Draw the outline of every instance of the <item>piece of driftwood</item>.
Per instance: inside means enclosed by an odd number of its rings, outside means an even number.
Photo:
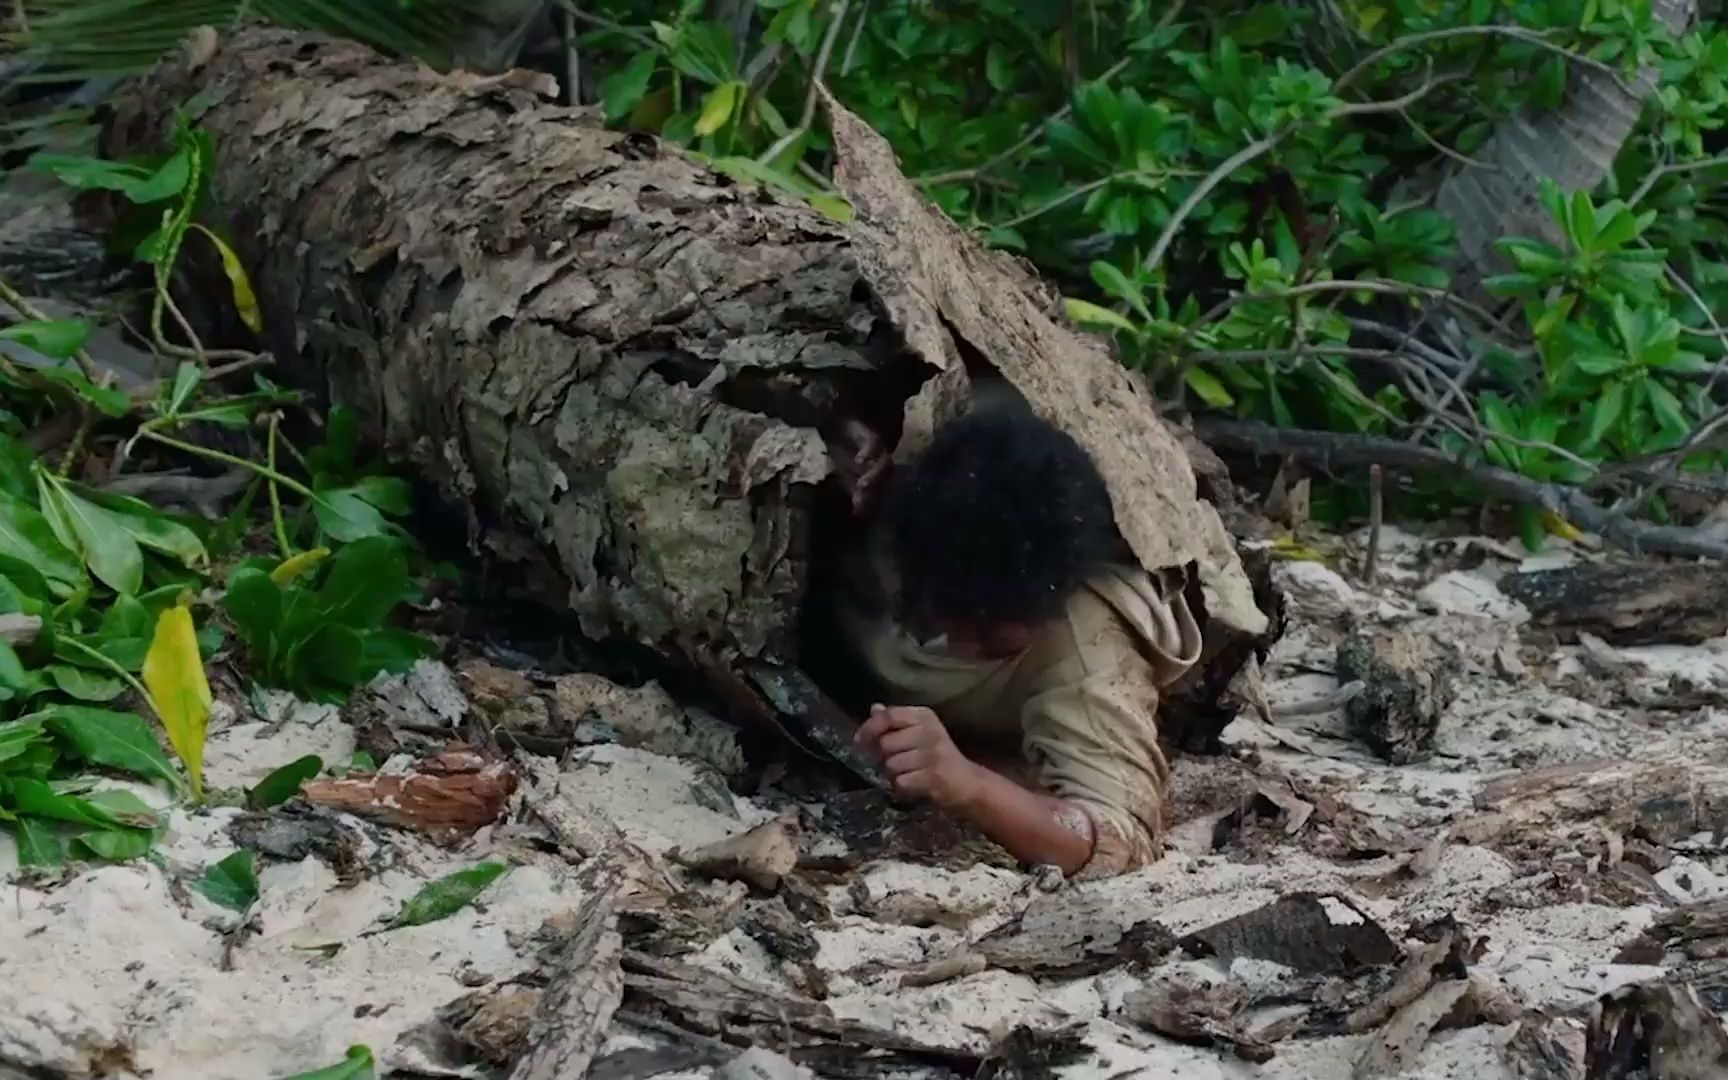
[[[991,1046],[974,1075],[975,1080],[1045,1080],[1058,1075],[1057,1071],[1083,1062],[1094,1053],[1087,1040],[1085,1025],[1079,1024],[1051,1030],[1018,1025]]]
[[[117,103],[102,132],[101,152],[120,158],[165,147],[185,106],[215,145],[211,193],[262,306],[266,343],[287,380],[355,410],[367,440],[414,467],[467,521],[470,543],[544,581],[553,604],[568,605],[589,637],[638,640],[681,668],[751,689],[737,674],[749,662],[797,664],[799,613],[810,576],[817,489],[832,469],[821,432],[847,417],[867,415],[898,436],[901,456],[968,400],[972,369],[1001,375],[1041,415],[1070,432],[1099,462],[1126,545],[1145,567],[1194,566],[1215,633],[1265,648],[1270,626],[1216,511],[1198,499],[1193,469],[1144,392],[1098,341],[1069,326],[1056,293],[1010,255],[990,251],[935,210],[900,172],[886,141],[828,100],[837,184],[856,212],[845,226],[761,187],[733,180],[645,134],[606,130],[599,113],[550,102],[545,79],[521,72],[483,78],[387,62],[359,44],[249,27],[160,67]],[[188,289],[182,307],[210,308],[214,290]],[[1241,661],[1242,649],[1218,648],[1216,663]]]
[[[1057,977],[1084,977],[1129,963],[1150,964],[1174,948],[1175,940],[1163,924],[1148,916],[1127,916],[1113,899],[1096,891],[1077,888],[1034,900],[1020,915],[976,941],[971,948],[986,958],[990,967],[1024,974]]]
[[[1468,969],[1465,953],[1465,935],[1455,924],[1445,926],[1435,940],[1420,943],[1411,950],[1390,986],[1381,994],[1348,1016],[1345,1023],[1348,1030],[1359,1033],[1369,1031],[1382,1025],[1395,1013],[1419,999],[1438,981],[1462,980]]]
[[[1375,1080],[1400,1074],[1410,1065],[1426,1044],[1433,1032],[1469,991],[1468,980],[1454,979],[1432,983],[1419,997],[1398,1009],[1378,1031],[1373,1034],[1352,1069],[1352,1080]]]
[[[937,959],[921,966],[904,972],[900,977],[898,984],[901,988],[913,988],[933,986],[978,974],[988,969],[989,961],[983,954],[968,950],[964,950]]]
[[[1604,562],[1503,575],[1498,584],[1502,592],[1523,604],[1530,614],[1532,625],[1552,631],[1564,641],[1575,641],[1586,632],[1618,646],[1661,643],[1697,644],[1728,633],[1728,575],[1719,563],[1652,563]]]
[[[744,882],[765,892],[774,892],[783,878],[797,866],[801,829],[797,810],[793,809],[746,831],[687,853],[675,850],[669,854],[673,860],[696,872],[712,878]]]
[[[574,929],[558,950],[555,965],[528,1031],[528,1048],[509,1074],[510,1080],[570,1080],[584,1076],[608,1034],[612,1019],[622,1000],[625,979],[621,963],[623,946],[618,924],[620,902],[631,886],[623,854],[597,859],[597,865],[583,874],[586,894],[573,919]]]
[[[438,1009],[435,1022],[462,1050],[496,1067],[507,1067],[519,1058],[530,1037],[545,991],[539,987],[508,983],[464,995]]]
[[[1599,998],[1593,1009],[1587,1037],[1587,1075],[1590,1080],[1719,1080],[1728,1074],[1728,1035],[1719,1016],[1704,1005],[1690,985],[1662,982],[1626,987]]]
[[[1456,654],[1433,637],[1397,627],[1356,631],[1338,645],[1335,668],[1340,682],[1361,682],[1361,691],[1345,702],[1344,713],[1351,730],[1377,754],[1396,765],[1419,761],[1430,755],[1441,718],[1453,699]]]
[[[1304,975],[1332,974],[1343,975],[1398,963],[1401,950],[1373,917],[1343,896],[1298,891],[1262,907],[1186,935],[1179,944],[1198,955],[1214,955],[1227,963],[1241,956],[1280,963]]]
[[[1476,795],[1476,806],[1499,817],[1494,829],[1498,842],[1552,843],[1551,827],[1561,823],[1575,828],[1584,821],[1602,825],[1622,835],[1660,845],[1672,843],[1700,832],[1728,833],[1728,768],[1717,763],[1721,752],[1701,745],[1696,756],[1685,760],[1644,762],[1615,759],[1595,759],[1528,771],[1490,782]]]
[[[299,795],[313,805],[344,811],[365,819],[422,832],[438,839],[451,840],[470,835],[500,818],[517,783],[517,775],[510,763],[487,760],[482,754],[460,746],[417,762],[409,773],[371,774],[306,781]]]
[[[1585,1080],[1585,1033],[1582,1025],[1571,1020],[1556,1018],[1537,1011],[1529,1011],[1521,1018],[1517,1029],[1505,1047],[1505,1061],[1517,1080]]]
[[[744,915],[747,889],[739,883],[718,887],[681,889],[672,893],[664,904],[624,913],[620,915],[620,930],[629,948],[649,955],[673,957],[700,951],[739,925]]]
[[[780,959],[794,963],[806,963],[814,960],[821,949],[811,929],[791,912],[782,898],[776,897],[748,901],[742,913],[739,927],[751,938],[761,944],[768,953]]]
[[[1275,1055],[1270,1043],[1247,1033],[1240,1017],[1248,999],[1245,990],[1238,984],[1219,978],[1203,978],[1187,968],[1156,973],[1144,986],[1127,994],[1122,1004],[1122,1017],[1172,1040],[1197,1045],[1217,1045],[1232,1048],[1239,1058],[1262,1063]]]

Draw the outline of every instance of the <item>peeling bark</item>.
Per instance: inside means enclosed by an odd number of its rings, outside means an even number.
[[[769,708],[759,687],[739,675],[748,663],[797,664],[795,625],[809,573],[815,487],[830,471],[821,431],[846,413],[903,420],[902,455],[966,398],[970,370],[995,369],[1092,452],[1105,474],[1124,539],[1147,567],[1195,565],[1210,618],[1227,637],[1269,647],[1268,623],[1217,512],[1200,500],[1188,461],[1143,394],[1098,344],[1066,326],[1054,297],[1021,263],[984,249],[925,203],[899,172],[884,141],[830,101],[841,185],[858,212],[849,227],[722,176],[649,137],[604,130],[596,113],[548,103],[544,81],[522,72],[483,78],[386,63],[362,46],[267,29],[225,36],[208,55],[166,63],[120,103],[104,130],[103,151],[117,156],[161,145],[181,104],[215,139],[214,200],[261,299],[269,346],[290,380],[358,411],[365,435],[467,512],[470,545],[556,575],[588,636],[632,638]],[[1252,650],[1219,648],[1220,663],[1241,665]]]

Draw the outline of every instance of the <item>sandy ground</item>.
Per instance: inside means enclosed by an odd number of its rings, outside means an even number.
[[[1612,960],[1666,905],[1728,894],[1728,860],[1720,837],[1690,837],[1655,879],[1662,892],[1632,903],[1589,886],[1589,839],[1600,826],[1559,822],[1543,860],[1490,840],[1431,845],[1437,835],[1479,812],[1473,801],[1489,781],[1537,768],[1601,757],[1665,762],[1723,753],[1728,713],[1711,709],[1653,714],[1618,706],[1586,676],[1576,649],[1519,648],[1524,613],[1495,589],[1495,577],[1519,565],[1504,544],[1391,535],[1383,582],[1367,592],[1317,563],[1284,563],[1293,622],[1267,673],[1275,710],[1298,707],[1273,728],[1244,718],[1226,733],[1230,755],[1178,764],[1174,850],[1152,869],[1083,888],[1104,895],[1125,920],[1150,914],[1179,936],[1303,889],[1346,897],[1400,940],[1410,927],[1450,914],[1483,942],[1474,970],[1527,1007],[1562,1010],[1662,971]],[[442,1066],[412,1033],[469,989],[538,969],[537,929],[581,900],[576,867],[523,843],[523,826],[502,822],[453,851],[400,831],[364,826],[366,876],[347,887],[319,860],[265,864],[251,930],[187,886],[234,847],[226,828],[236,809],[173,810],[156,858],[127,865],[88,867],[45,883],[20,878],[11,848],[0,845],[0,1076],[260,1080],[335,1063],[353,1043],[371,1045],[386,1066],[418,1075],[488,1075]],[[1213,1048],[1178,1045],[1124,1021],[1121,1003],[1146,977],[1126,968],[1082,979],[1051,980],[992,970],[924,989],[899,988],[899,973],[972,942],[1024,908],[1033,890],[1024,875],[988,867],[949,870],[889,860],[859,871],[870,898],[921,893],[966,920],[956,927],[899,925],[858,914],[857,885],[832,889],[833,925],[814,929],[832,1011],[936,1043],[981,1048],[1012,1026],[1084,1024],[1093,1054],[1059,1075],[1235,1080],[1346,1080],[1367,1036],[1287,1040],[1260,1066]],[[1306,712],[1299,706],[1336,689],[1332,655],[1346,612],[1373,623],[1407,622],[1458,645],[1460,693],[1444,720],[1434,757],[1399,768],[1377,760],[1345,731],[1338,711]],[[734,795],[700,765],[642,750],[601,744],[570,755],[560,785],[579,809],[611,820],[647,851],[686,849],[734,834],[775,814],[771,801]],[[240,786],[307,752],[340,762],[354,750],[354,734],[334,711],[275,700],[259,715],[239,715],[211,736],[207,765],[213,787]],[[370,934],[425,882],[492,856],[518,864],[472,907],[427,926]],[[1214,827],[1256,783],[1285,778],[1311,802],[1328,796],[1331,816],[1291,835],[1264,826],[1214,851]],[[1513,1080],[1501,1050],[1512,1029],[1483,1025],[1436,1035],[1402,1075],[1428,1079]],[[1654,680],[1678,672],[1703,685],[1728,686],[1728,640],[1622,651]],[[689,960],[790,991],[790,971],[742,931],[732,931]],[[1178,961],[1262,990],[1292,982],[1292,971],[1262,960]],[[1392,854],[1352,856],[1352,827],[1399,837]],[[1496,657],[1521,656],[1523,673],[1497,672]],[[1426,848],[1430,857],[1416,873],[1407,865]],[[815,848],[844,846],[818,834]],[[615,1048],[637,1043],[621,1030]]]

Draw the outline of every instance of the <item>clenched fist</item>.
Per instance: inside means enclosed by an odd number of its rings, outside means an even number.
[[[982,769],[958,750],[938,716],[925,707],[891,707],[874,705],[869,719],[858,731],[854,744],[859,750],[883,762],[896,791],[904,795],[926,798],[945,809],[960,810],[972,805],[983,784]]]

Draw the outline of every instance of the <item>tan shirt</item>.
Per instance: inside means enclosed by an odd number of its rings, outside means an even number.
[[[847,578],[857,591],[841,605],[841,626],[896,703],[934,708],[956,740],[983,761],[1002,754],[1020,759],[1022,778],[1086,811],[1095,829],[1094,853],[1080,877],[1107,877],[1143,866],[1160,855],[1168,764],[1158,743],[1156,716],[1160,693],[1198,660],[1203,638],[1183,593],[1184,575],[1180,570],[1152,575],[1136,567],[1116,566],[1098,575],[1069,599],[1064,615],[1046,625],[1028,650],[1006,659],[969,660],[944,652],[939,642],[920,644],[891,619],[886,599],[895,589],[880,530],[872,532],[868,548],[852,553]]]

